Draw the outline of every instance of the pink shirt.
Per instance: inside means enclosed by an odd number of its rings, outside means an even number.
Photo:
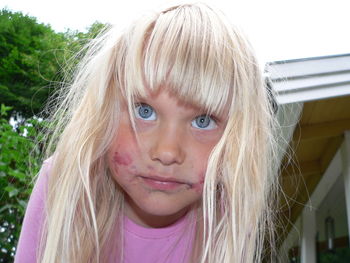
[[[146,228],[136,224],[126,217],[124,220],[124,259],[123,263],[178,263],[187,262],[192,250],[193,239],[194,237],[195,225],[190,223],[190,213],[173,224],[164,228]],[[50,167],[50,158],[43,165],[29,201],[23,223],[20,237],[15,258],[15,263],[36,263],[37,250],[40,239],[40,230],[43,223],[44,215],[44,202],[46,194],[47,180]]]
[[[124,254],[124,263],[138,263],[142,262],[163,263],[165,262],[170,263],[177,263],[188,262],[188,257],[190,256],[194,235],[195,227],[189,227],[189,216],[185,216],[172,225],[164,228],[147,228],[137,225],[129,219],[125,217],[124,230],[125,235],[124,238]]]

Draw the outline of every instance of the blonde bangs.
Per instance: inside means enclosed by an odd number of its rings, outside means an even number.
[[[183,5],[166,10],[145,23],[144,19],[133,27],[132,34],[127,42],[126,56],[124,72],[127,97],[138,95],[144,96],[147,89],[155,91],[161,87],[166,87],[168,91],[173,93],[183,101],[196,105],[210,112],[221,113],[233,94],[235,74],[237,72],[235,60],[235,49],[232,44],[233,33],[228,31],[228,27],[217,14],[207,7]]]

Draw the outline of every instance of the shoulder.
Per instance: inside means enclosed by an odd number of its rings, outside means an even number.
[[[53,157],[50,157],[44,161],[40,170],[37,176],[36,181],[34,185],[30,199],[30,203],[33,199],[37,199],[37,197],[41,197],[43,200],[45,195],[46,196],[48,184],[48,180],[50,172],[53,162]]]
[[[41,169],[38,175],[29,200],[23,222],[15,259],[16,263],[28,262],[32,263],[36,262],[36,257],[37,249],[39,245],[40,236],[45,216],[45,201],[47,193],[48,179],[51,167],[53,161],[52,157],[44,161]]]

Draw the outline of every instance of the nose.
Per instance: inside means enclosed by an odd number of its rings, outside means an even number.
[[[185,158],[184,143],[183,139],[182,132],[175,128],[167,127],[159,129],[155,137],[154,142],[150,150],[150,156],[153,161],[158,161],[164,165],[181,164],[184,162]]]

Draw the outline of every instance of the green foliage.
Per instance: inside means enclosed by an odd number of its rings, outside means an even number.
[[[34,141],[38,134],[38,128],[44,124],[34,119],[29,119],[22,125],[14,129],[9,123],[7,119],[11,107],[7,107],[1,104],[0,117],[0,262],[12,262],[15,249],[19,235],[24,214],[29,197],[33,186],[33,176],[39,171],[39,161],[40,151]]]
[[[87,33],[69,30],[64,33],[57,33],[52,30],[50,26],[37,22],[36,18],[27,16],[19,12],[13,12],[3,8],[0,12],[0,92],[1,96],[0,103],[13,106],[13,111],[26,118],[35,115],[42,111],[47,100],[54,92],[66,73],[62,70],[67,68],[67,62],[73,66],[76,64],[81,56],[77,57],[73,56],[87,43],[89,39],[96,37],[101,30],[106,27],[103,23],[96,22],[89,27]]]
[[[330,252],[324,252],[319,255],[319,261],[317,262],[324,263],[335,263],[333,262],[340,263],[346,263],[350,262],[350,248],[346,247],[347,248],[338,248],[334,250],[336,251]]]
[[[0,117],[0,262],[12,262],[20,231],[25,210],[33,185],[33,176],[38,173],[41,153],[41,145],[36,145],[35,141],[40,141],[39,130],[45,125],[45,121],[40,121],[32,117],[41,112],[48,99],[55,91],[63,79],[79,61],[84,53],[80,51],[89,40],[96,37],[106,26],[102,23],[96,22],[89,27],[86,33],[68,30],[64,33],[55,33],[50,26],[38,23],[34,17],[30,17],[18,12],[13,12],[3,8],[0,12]],[[20,116],[15,128],[9,124],[9,117]],[[12,105],[9,108],[3,105]],[[79,56],[74,55],[79,52]]]
[[[56,33],[47,25],[37,23],[36,19],[32,17],[26,16],[18,12],[14,12],[4,9],[0,11],[0,83],[1,103],[14,106],[13,110],[20,112],[22,116],[29,117],[39,112],[50,94],[50,90],[48,86],[52,80],[54,80],[58,73],[64,57],[64,52],[66,45],[66,39],[63,33]]]

